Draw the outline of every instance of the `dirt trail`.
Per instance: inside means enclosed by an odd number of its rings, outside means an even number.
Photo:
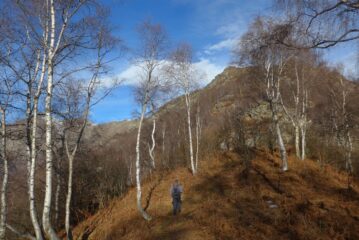
[[[359,239],[359,190],[356,182],[351,190],[346,190],[347,179],[345,175],[328,166],[322,169],[315,163],[309,160],[302,162],[290,158],[289,162],[291,170],[284,174],[279,171],[279,160],[264,153],[260,153],[252,162],[252,167],[248,175],[243,173],[244,167],[238,156],[234,154],[225,154],[206,161],[201,167],[201,172],[194,178],[186,168],[180,168],[164,175],[159,182],[159,175],[144,183],[144,201],[150,189],[153,188],[148,212],[154,219],[148,223],[137,214],[135,189],[131,189],[124,198],[115,200],[106,208],[77,226],[74,231],[76,239],[103,239],[107,240],[128,239],[275,239]],[[184,187],[182,213],[178,216],[171,216],[171,201],[169,191],[172,181],[178,178]]]

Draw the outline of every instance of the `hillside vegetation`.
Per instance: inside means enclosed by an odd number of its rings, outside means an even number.
[[[106,240],[125,239],[256,239],[359,239],[359,193],[358,182],[353,182],[350,188],[347,188],[348,180],[347,175],[327,165],[321,167],[316,163],[310,160],[300,161],[290,157],[291,170],[285,173],[279,171],[279,158],[263,151],[258,150],[255,157],[251,162],[251,167],[246,171],[245,164],[236,153],[223,153],[201,161],[201,171],[197,176],[193,177],[188,169],[183,167],[161,174],[157,171],[144,184],[144,198],[150,199],[147,211],[154,219],[148,223],[138,213],[135,202],[136,194],[135,189],[131,188],[125,196],[112,200],[108,206],[78,225],[74,231],[75,239],[102,239]],[[184,186],[183,207],[180,216],[172,216],[171,211],[171,201],[169,193],[169,189],[172,183],[177,177]]]
[[[193,196],[188,191],[195,191],[191,187],[208,178],[208,169],[216,162],[229,162],[228,157],[218,156],[214,161],[211,157],[219,151],[241,151],[245,148],[269,149],[276,145],[271,134],[271,115],[268,105],[263,99],[257,85],[256,76],[247,68],[228,67],[211,82],[208,86],[193,93],[193,121],[199,107],[202,126],[199,154],[200,162],[198,175],[191,180],[190,173],[180,167],[189,166],[189,160],[185,114],[185,103],[183,97],[175,98],[160,108],[154,116],[150,116],[145,120],[142,144],[142,179],[147,182],[147,188],[155,184],[159,172],[176,171],[165,176],[156,189],[148,211],[153,215],[153,208],[157,205],[163,207],[161,216],[169,216],[171,205],[168,194],[170,184],[174,177],[181,171],[185,174],[181,180],[185,181],[186,197]],[[127,233],[132,226],[126,225],[124,216],[132,217],[139,222],[134,225],[143,224],[135,208],[136,195],[134,190],[135,176],[135,142],[137,121],[129,121],[108,123],[99,125],[89,125],[85,131],[77,161],[75,161],[74,190],[72,213],[72,226],[76,225],[89,217],[99,211],[99,216],[108,210],[107,206],[113,204],[118,200],[111,200],[124,197],[125,201],[131,202],[131,213],[127,214],[123,202],[119,202],[121,210],[115,219],[123,223],[115,223],[125,227]],[[328,97],[324,90],[318,90],[312,96],[308,113],[312,122],[308,130],[308,157],[321,164],[330,164],[338,169],[344,169],[343,148],[330,142],[336,137],[330,130],[330,111],[323,107],[329,105]],[[9,198],[12,203],[9,209],[9,223],[23,223],[21,230],[31,229],[27,208],[26,175],[26,161],[21,157],[12,163],[11,174],[19,187],[10,191]],[[157,166],[155,175],[150,175],[150,160],[148,154],[148,144],[151,140],[152,119],[155,115],[157,122],[155,138],[157,143],[155,153]],[[295,160],[289,162],[290,171],[282,176],[278,174],[280,166],[271,167],[274,178],[272,182],[277,186],[279,175],[281,187],[294,185],[292,181],[286,182],[287,177],[302,169]],[[253,186],[267,184],[263,178],[259,178],[258,173],[252,170],[247,182],[235,189],[241,198],[248,187],[250,199],[257,196],[255,192],[250,192]],[[57,144],[58,152],[55,156],[58,163],[61,189],[65,189],[68,164],[59,140]],[[279,119],[283,124],[283,136],[287,146],[288,153],[294,155],[292,126],[282,112]],[[37,199],[42,199],[44,182],[39,180],[44,176],[45,162],[41,153],[38,160],[38,186],[35,190]],[[329,87],[329,80],[335,78],[335,73],[318,68],[318,78],[314,82]],[[358,83],[347,83],[353,85],[349,105],[353,116],[358,116],[356,104],[359,90]],[[358,166],[358,128],[353,128],[353,164],[356,173]],[[245,167],[237,162],[235,171],[231,172],[223,166],[213,174],[236,177]],[[26,156],[24,141],[20,138],[9,142],[18,154]],[[62,219],[65,196],[61,194],[58,199],[59,203],[58,230],[63,229]],[[321,187],[323,182],[320,176],[327,174],[322,171],[308,190],[326,192]],[[91,235],[93,239],[102,239],[96,232],[103,227],[112,228],[107,224],[103,225],[94,223],[96,230]],[[340,187],[344,189],[347,184],[347,178],[343,173]],[[191,220],[185,219],[186,224],[200,231]],[[305,192],[306,185],[299,176],[297,180]],[[233,216],[242,216],[232,204]],[[216,189],[209,189],[202,195],[211,195]],[[331,181],[325,181],[328,189],[334,188]],[[336,193],[331,199],[339,198],[344,192]],[[157,193],[163,195],[161,202],[156,199]],[[223,222],[233,222],[234,226],[237,220],[231,218]],[[20,132],[15,125],[11,130],[15,133]],[[214,199],[213,206],[223,206],[215,202],[220,199]],[[197,204],[206,203],[204,196]],[[181,219],[189,208],[185,200],[185,211]],[[110,233],[118,229],[114,226],[113,230],[102,230]],[[265,155],[254,161],[268,159]],[[151,229],[148,238],[155,236]],[[57,139],[61,139],[61,134],[56,132]],[[267,200],[260,197],[260,201],[264,204]],[[158,221],[155,215],[152,225]],[[199,214],[210,214],[204,210]],[[200,208],[195,204],[190,204],[195,208]],[[319,224],[313,220],[312,226]],[[145,203],[146,193],[142,196]],[[43,138],[44,134],[39,134],[39,138]],[[78,232],[85,233],[84,228]],[[286,99],[292,97],[284,95]],[[108,218],[101,218],[104,222]],[[257,199],[252,199],[254,204]],[[254,182],[258,178],[260,182]],[[329,190],[328,195],[333,194]],[[311,204],[311,198],[307,197]],[[159,191],[162,186],[163,192]]]

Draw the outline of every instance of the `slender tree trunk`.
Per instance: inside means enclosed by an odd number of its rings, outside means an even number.
[[[26,143],[27,161],[27,170],[28,176],[27,180],[29,184],[29,179],[31,164],[31,117],[31,110],[32,106],[31,105],[32,91],[32,87],[31,80],[28,84],[28,90],[26,104],[26,117],[27,115],[26,124]]]
[[[35,182],[34,177],[35,179],[36,161],[36,144],[37,130],[38,100],[37,96],[35,96],[34,101],[33,118],[32,129],[31,150],[31,164],[30,168],[29,185],[29,205],[30,215],[33,227],[35,232],[36,238],[36,239],[41,240],[43,239],[43,237],[40,225],[38,220],[38,216],[35,201],[35,195],[34,190],[35,186]]]
[[[294,122],[295,134],[295,141],[296,157],[299,159],[301,159],[300,145],[300,134],[299,127],[300,127],[298,123],[299,123],[299,113],[300,87],[300,79],[297,65],[297,61],[295,61],[295,65],[296,83],[296,93],[294,94],[295,110],[295,121],[292,120],[293,124]]]
[[[140,120],[138,128],[137,138],[136,143],[136,177],[137,197],[137,207],[139,211],[145,220],[150,221],[151,219],[150,215],[147,214],[144,210],[142,206],[141,196],[142,198],[141,184],[140,171],[141,173],[140,160],[140,142],[142,125],[145,113],[147,106],[147,104],[143,104],[141,114]]]
[[[198,158],[199,154],[200,134],[201,129],[200,122],[199,110],[197,111],[196,124],[196,150],[195,167],[196,171],[198,171]]]
[[[35,176],[37,151],[36,148],[37,126],[38,108],[38,103],[41,91],[41,89],[45,74],[46,70],[46,57],[45,53],[42,64],[42,68],[40,77],[39,84],[36,95],[34,96],[34,100],[32,121],[31,148],[30,152],[31,154],[30,168],[29,179],[29,188],[28,192],[29,196],[29,205],[30,215],[33,227],[36,235],[36,239],[41,240],[43,239],[43,235],[41,229],[38,219],[37,209],[35,203],[35,197],[34,190],[35,184],[34,180]]]
[[[129,173],[128,178],[128,180],[131,186],[132,186],[133,182],[132,171],[132,161],[131,158],[128,164],[128,175]]]
[[[192,174],[195,175],[196,173],[196,169],[194,164],[193,147],[192,138],[191,121],[191,113],[190,115],[191,108],[190,97],[188,91],[186,94],[185,92],[185,97],[187,112],[187,122],[188,128],[189,140],[190,158]]]
[[[27,128],[29,152],[30,154],[29,159],[29,167],[28,186],[29,208],[31,221],[34,229],[35,235],[37,240],[43,240],[43,234],[39,223],[35,200],[35,196],[34,192],[35,184],[34,178],[35,178],[36,163],[37,151],[36,147],[37,127],[38,108],[40,95],[42,90],[42,86],[46,71],[46,50],[43,50],[43,56],[41,66],[41,71],[40,78],[38,83],[37,90],[34,96],[33,104],[32,117],[31,115],[31,110],[27,108],[27,114],[29,121],[32,118],[32,125],[30,130],[30,121],[28,124]],[[48,24],[46,23],[45,29],[43,34],[45,46],[47,44],[48,34]],[[29,97],[27,103],[27,107],[31,108],[32,83],[29,88]],[[40,64],[40,52],[38,55],[37,63]],[[35,82],[37,74],[37,70],[35,70],[34,79]],[[39,65],[35,68],[37,69]]]
[[[307,114],[308,96],[308,92],[303,86],[303,90],[302,96],[303,94],[302,101],[302,109],[300,122],[301,134],[301,148],[302,146],[301,153],[301,160],[304,160],[306,157],[306,134],[308,121],[307,120]]]
[[[44,231],[48,238],[52,240],[57,240],[59,239],[55,231],[52,226],[51,221],[51,213],[52,191],[53,162],[52,149],[52,115],[51,108],[53,85],[54,66],[55,42],[55,31],[56,33],[55,24],[56,19],[55,14],[55,7],[54,0],[50,0],[49,3],[51,23],[50,28],[50,42],[48,52],[48,59],[47,94],[45,100],[45,105],[46,139],[46,173],[45,192],[44,205],[42,219],[43,227]]]
[[[60,164],[61,158],[58,158],[57,160],[56,183],[55,200],[55,225],[58,225],[59,223],[59,200],[61,188],[61,184],[60,169],[61,165]]]
[[[353,173],[352,158],[352,141],[349,130],[347,130],[346,137],[346,168],[349,173]]]
[[[46,233],[47,237],[51,239],[51,240],[55,239],[59,239],[56,234],[52,226],[51,221],[51,211],[52,189],[53,163],[52,148],[52,120],[51,111],[52,89],[52,84],[53,72],[52,66],[49,66],[49,68],[47,94],[45,102],[45,110],[46,132],[46,172],[45,193],[44,206],[42,219],[44,231]]]
[[[55,226],[59,226],[59,213],[60,209],[59,202],[61,190],[61,182],[62,184],[61,177],[61,161],[64,159],[65,155],[65,138],[66,128],[64,127],[62,131],[61,140],[61,150],[59,154],[57,154],[57,158],[56,165],[57,163],[56,170],[56,182],[55,201]]]
[[[73,156],[71,156],[67,159],[69,160],[68,172],[69,170],[67,194],[66,200],[66,204],[65,223],[65,228],[68,240],[72,240],[73,238],[70,223],[70,212],[71,201],[72,191],[73,173]]]
[[[276,120],[275,125],[276,130],[278,145],[279,143],[280,154],[282,161],[282,169],[283,171],[287,171],[288,170],[287,155],[284,143],[282,137],[281,131],[280,128],[278,120],[277,122]]]
[[[282,162],[282,170],[287,172],[288,168],[287,155],[281,131],[278,117],[277,112],[277,106],[275,106],[276,103],[271,102],[270,107],[271,105],[272,112],[272,116],[275,127],[276,134],[277,136],[277,140],[280,152],[280,154]]]
[[[154,134],[155,136],[156,126],[156,120],[154,117],[153,122],[153,127],[151,135],[152,143],[151,147],[149,149],[149,154],[151,159],[152,167],[153,168],[155,168],[155,159],[154,155],[155,143],[156,145]]]
[[[301,149],[302,147],[301,152],[301,160],[304,160],[306,157],[306,128],[303,124],[303,126],[301,126]]]
[[[295,144],[296,156],[299,160],[301,158],[300,145],[300,133],[298,124],[297,123],[294,127],[295,131]]]
[[[1,133],[2,137],[1,146],[1,150],[0,154],[3,162],[3,176],[1,188],[1,200],[0,221],[0,239],[5,240],[6,238],[6,234],[7,212],[7,197],[8,175],[8,163],[6,153],[6,113],[4,109],[1,109]]]
[[[69,163],[68,183],[66,200],[65,213],[65,228],[68,240],[72,240],[73,239],[71,226],[70,224],[71,204],[72,193],[73,175],[73,165],[75,156],[81,140],[83,134],[87,124],[88,114],[89,114],[91,97],[92,89],[90,94],[88,91],[88,96],[86,104],[86,108],[84,116],[84,121],[79,133],[77,137],[76,143],[70,154],[70,151],[68,145],[67,139],[66,138],[66,134],[64,134],[65,139],[64,141],[67,155]]]

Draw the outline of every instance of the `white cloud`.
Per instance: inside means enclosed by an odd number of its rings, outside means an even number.
[[[238,40],[237,38],[227,38],[229,39],[225,39],[215,44],[211,45],[204,50],[205,53],[210,55],[213,54],[218,51],[228,50],[232,50],[235,46],[237,44]]]
[[[224,70],[225,66],[216,63],[211,61],[211,60],[205,58],[201,58],[198,62],[194,62],[193,64],[199,74],[201,79],[199,81],[200,85],[204,86],[213,80],[215,76],[222,72]],[[117,75],[118,79],[123,81],[123,84],[126,85],[137,86],[141,79],[141,68],[136,65],[130,65]]]
[[[134,86],[138,85],[141,80],[142,74],[143,74],[143,70],[141,67],[141,65],[135,64],[130,64],[125,67],[123,71],[116,75],[116,79],[118,79],[123,85],[127,85]],[[154,75],[156,75],[157,74],[155,70]],[[162,62],[163,65],[166,62]]]
[[[130,66],[120,73],[118,76],[119,79],[123,80],[125,85],[137,85],[139,82],[141,78],[139,72],[140,74],[140,68],[136,65],[130,65]]]
[[[198,62],[194,63],[195,68],[199,71],[203,72],[205,74],[203,78],[203,79],[200,80],[200,84],[203,86],[206,85],[212,81],[215,77],[217,75],[223,71],[225,67],[225,66],[220,65],[210,61],[209,59],[202,59]]]
[[[216,31],[216,34],[222,36],[235,36],[239,35],[243,32],[246,25],[242,20],[236,20],[238,21],[229,24],[227,23],[223,25],[218,27]]]

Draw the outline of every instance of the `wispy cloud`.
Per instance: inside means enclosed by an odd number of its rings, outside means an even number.
[[[210,55],[215,54],[216,52],[225,50],[228,51],[232,50],[236,45],[238,41],[238,39],[236,38],[227,38],[229,39],[225,39],[207,47],[206,49],[205,47],[204,53]]]
[[[212,61],[209,59],[203,58],[198,61],[193,63],[194,69],[195,67],[197,73],[202,73],[204,74],[199,74],[200,79],[198,79],[201,86],[204,86],[210,82],[215,78],[215,76],[222,72],[224,70],[225,66]],[[141,80],[141,68],[138,66],[134,64],[130,65],[121,72],[116,76],[119,79],[123,81],[123,85],[133,86],[137,86]],[[166,61],[161,64],[166,65]]]
[[[211,0],[198,0],[194,1],[182,0],[172,0],[179,4],[185,4],[190,5],[195,9],[196,15],[193,20],[194,29],[200,34],[210,40],[202,48],[198,55],[205,58],[210,58],[214,63],[217,55],[223,65],[223,58],[227,58],[227,64],[229,64],[232,51],[235,47],[242,34],[247,31],[248,26],[254,17],[267,10],[270,6],[270,1],[265,0],[253,1],[245,0],[241,1],[235,0],[219,0],[215,1]]]
[[[195,63],[194,64],[195,67],[204,73],[204,78],[200,80],[200,84],[203,86],[206,85],[212,81],[215,77],[217,75],[223,71],[225,67],[226,66],[220,65],[217,63],[212,62],[208,59],[201,59],[201,60]]]

